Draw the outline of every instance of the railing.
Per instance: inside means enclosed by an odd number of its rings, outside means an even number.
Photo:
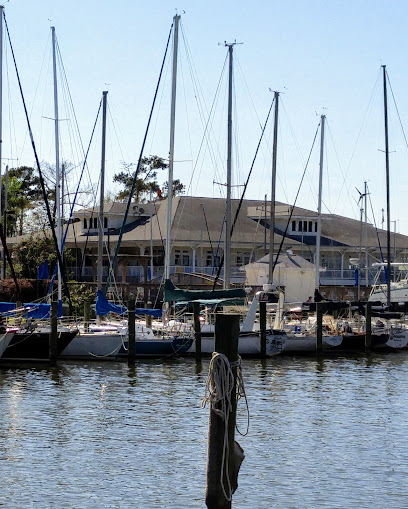
[[[320,274],[320,282],[324,285],[355,285],[355,271],[352,269],[346,269],[342,271],[339,269],[327,269]],[[174,265],[170,267],[170,275],[177,273],[184,273],[186,274],[197,273],[215,277],[217,272],[216,268],[204,266],[205,267],[179,266]],[[126,283],[131,283],[136,284],[145,282],[144,269],[142,266],[128,266],[126,270]],[[67,270],[73,275],[74,279],[89,282],[96,280],[96,270],[92,271],[92,267],[84,267],[80,276],[78,267],[72,267]],[[238,267],[231,267],[231,281],[235,283],[245,283],[245,272]],[[148,281],[160,281],[164,273],[164,266],[153,267],[153,274],[150,274],[150,265],[147,272]],[[373,284],[376,274],[376,270],[369,268],[368,281],[369,286]],[[366,273],[363,269],[360,274],[360,279],[361,285],[366,285]],[[118,267],[116,274],[116,278],[118,282],[122,282],[122,267]],[[108,267],[103,267],[103,281],[106,281],[108,273]],[[384,283],[386,278],[383,271],[378,281],[378,284]],[[397,271],[392,276],[392,280],[397,279],[403,273]],[[224,273],[223,268],[220,273],[220,278],[223,279]]]

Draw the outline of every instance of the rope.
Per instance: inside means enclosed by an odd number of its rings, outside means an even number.
[[[222,457],[221,464],[221,477],[220,482],[224,496],[229,501],[231,501],[233,493],[230,480],[228,464],[229,450],[228,438],[229,418],[232,408],[233,389],[235,385],[234,374],[232,370],[233,366],[237,368],[236,391],[235,397],[237,400],[244,396],[247,408],[248,408],[242,376],[241,361],[240,357],[237,362],[230,363],[227,357],[223,354],[214,352],[209,366],[209,373],[207,378],[204,397],[202,401],[202,409],[209,403],[210,409],[224,421],[224,436]],[[227,490],[224,485],[224,474],[228,482]],[[248,426],[249,424],[249,412],[248,414]]]

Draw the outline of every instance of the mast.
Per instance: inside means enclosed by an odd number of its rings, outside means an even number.
[[[367,215],[367,196],[368,192],[367,187],[367,181],[365,181],[364,184],[364,199],[365,221],[365,265],[366,271],[365,269],[366,279],[366,287],[368,288],[369,281],[368,256],[368,237],[367,220],[368,222]]]
[[[4,8],[3,5],[0,5],[0,17],[1,15],[0,24],[0,217],[1,219],[2,203],[2,88],[3,58],[3,12]],[[6,270],[6,256],[4,248],[3,249],[2,277],[5,278]],[[6,240],[6,222],[3,223],[4,233],[4,237]],[[4,216],[6,210],[4,207]]]
[[[271,199],[270,210],[270,235],[269,258],[269,283],[272,284],[273,282],[273,272],[274,262],[273,258],[274,254],[274,239],[275,217],[275,210],[276,188],[276,173],[277,151],[278,118],[279,92],[275,91],[274,94],[275,105],[274,118],[274,127],[273,146],[272,169]]]
[[[317,228],[316,241],[315,266],[316,273],[315,274],[315,286],[316,290],[319,290],[319,279],[320,257],[321,233],[321,213],[322,193],[323,171],[324,147],[324,141],[325,119],[326,119],[325,115],[321,115],[321,133],[320,152],[319,175],[319,183],[318,206]]]
[[[391,296],[390,280],[391,270],[391,248],[390,225],[390,196],[389,173],[389,156],[388,133],[388,122],[387,99],[386,69],[386,65],[383,65],[383,84],[384,106],[384,122],[385,144],[385,152],[386,174],[386,197],[387,219],[387,291],[387,305],[390,306]]]
[[[227,150],[227,184],[226,207],[225,225],[224,268],[224,289],[228,289],[230,286],[231,258],[231,197],[232,175],[232,106],[233,66],[233,47],[235,43],[225,44],[228,48],[229,60],[229,70],[228,93],[228,109],[227,132],[228,139],[227,140],[228,145]]]
[[[174,23],[173,50],[172,79],[171,109],[170,126],[170,142],[169,159],[168,184],[166,234],[165,257],[165,263],[164,274],[165,280],[170,278],[171,243],[172,202],[173,194],[173,177],[174,155],[175,122],[176,98],[177,70],[178,46],[178,35],[180,15],[175,15],[173,19]]]
[[[102,139],[101,162],[100,187],[100,202],[99,206],[98,229],[98,253],[97,276],[97,289],[102,291],[103,262],[102,264],[103,254],[103,245],[104,223],[104,191],[105,169],[105,156],[106,134],[106,117],[107,91],[103,91],[102,102],[103,109],[102,124]]]
[[[61,254],[61,240],[62,236],[61,219],[61,201],[64,197],[61,197],[61,184],[60,171],[59,148],[59,124],[58,101],[58,87],[57,82],[56,59],[56,42],[55,27],[51,27],[52,35],[53,68],[54,94],[54,122],[55,144],[55,156],[56,178],[56,211],[57,233],[57,238],[58,248]],[[58,303],[62,300],[61,268],[58,263]]]

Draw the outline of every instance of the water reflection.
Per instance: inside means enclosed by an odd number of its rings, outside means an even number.
[[[109,362],[78,363],[66,362],[50,367],[4,370],[0,371],[0,409],[3,424],[0,428],[1,503],[10,508],[53,506],[58,508],[133,507],[203,508],[204,504],[208,422],[208,409],[200,409],[210,360],[204,358],[200,366],[192,359],[175,359],[170,361],[137,361],[133,364]],[[250,414],[249,435],[238,439],[246,454],[239,476],[239,486],[232,503],[241,508],[358,507],[408,507],[408,491],[405,487],[408,419],[404,388],[408,381],[408,365],[406,353],[394,355],[375,355],[352,358],[303,358],[243,359],[243,373]],[[245,406],[242,400],[237,409],[237,422],[241,430],[245,430],[247,416]]]

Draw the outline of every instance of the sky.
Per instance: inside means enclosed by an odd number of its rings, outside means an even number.
[[[185,183],[188,195],[225,197],[227,145],[227,43],[237,42],[234,48],[233,148],[233,197],[239,197],[250,170],[275,89],[280,92],[276,200],[293,204],[298,193],[297,205],[317,210],[320,132],[313,143],[322,113],[327,117],[327,125],[324,148],[323,211],[360,219],[359,193],[367,182],[369,194],[368,220],[384,227],[382,209],[386,209],[382,65],[387,65],[392,230],[408,235],[408,150],[404,132],[408,129],[408,97],[406,93],[408,78],[406,23],[408,16],[408,3],[404,0],[324,0],[258,1],[191,1],[179,6],[163,0],[119,0],[114,3],[105,1],[11,0],[3,5],[40,162],[54,164],[52,64],[50,27],[55,26],[61,59],[58,64],[61,157],[73,166],[73,188],[77,181],[83,158],[74,128],[77,123],[85,151],[88,145],[103,91],[108,90],[108,104],[105,190],[112,195],[120,189],[113,182],[113,175],[139,158],[172,21],[176,13],[181,14],[177,92],[174,177]],[[34,165],[34,160],[8,42],[5,33],[3,67],[3,124],[2,165]],[[172,51],[170,47],[143,154],[168,158]],[[271,197],[272,112],[248,183],[245,198],[262,199]],[[101,121],[99,116],[89,154],[86,178],[96,187],[101,169]],[[310,151],[310,158],[303,184],[299,187]]]

